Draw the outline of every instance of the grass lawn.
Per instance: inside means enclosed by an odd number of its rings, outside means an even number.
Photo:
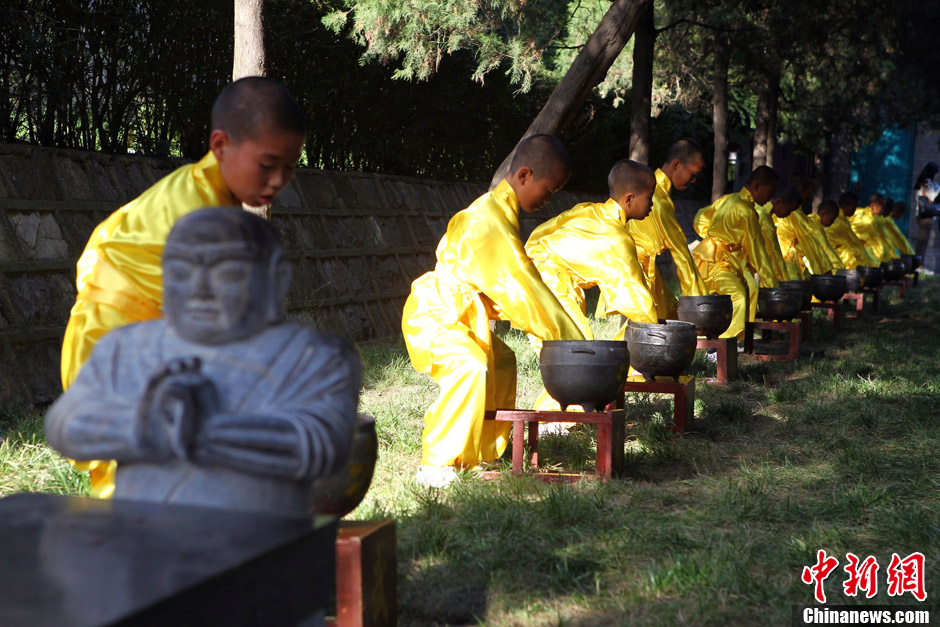
[[[398,521],[399,601],[401,625],[789,625],[793,605],[813,603],[813,587],[799,580],[804,566],[814,566],[819,548],[840,561],[824,585],[829,604],[868,603],[918,605],[911,593],[889,597],[887,571],[893,552],[903,558],[917,551],[925,555],[926,604],[936,604],[940,589],[940,280],[926,279],[902,301],[891,288],[878,316],[846,324],[838,335],[818,316],[813,340],[796,363],[763,363],[741,358],[741,379],[725,387],[696,386],[695,431],[685,439],[671,435],[662,422],[672,412],[666,398],[628,394],[627,476],[621,480],[554,485],[508,475],[497,481],[479,481],[468,474],[446,491],[421,488],[414,483],[424,411],[438,392],[431,379],[412,370],[401,341],[374,342],[361,347],[367,373],[361,409],[376,416],[381,453],[371,491],[350,518],[395,517]],[[81,494],[87,489],[84,478],[43,445],[38,416],[8,411],[0,432],[0,495],[26,490]],[[583,425],[567,436],[543,436],[539,454],[549,463],[592,469],[593,432]],[[846,553],[878,559],[877,596],[869,600],[844,595]],[[529,406],[540,388],[537,362],[524,337],[513,331],[503,335],[519,357],[519,407]],[[697,375],[710,372],[700,354],[693,367]],[[599,322],[599,336],[612,333],[612,324]]]

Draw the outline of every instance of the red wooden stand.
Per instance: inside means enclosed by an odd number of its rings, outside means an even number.
[[[655,381],[647,381],[637,374],[627,378],[624,389],[625,392],[665,394],[674,396],[673,419],[671,430],[675,433],[680,434],[685,433],[687,427],[691,422],[694,416],[695,376],[680,376],[678,381],[673,380],[663,377]],[[732,348],[735,353],[736,362],[736,348]]]
[[[799,356],[801,328],[801,322],[768,322],[757,321],[745,323],[744,353],[752,355],[756,359],[763,361],[793,361]],[[763,331],[777,330],[789,332],[789,351],[785,354],[754,354],[754,332],[757,328]]]
[[[919,278],[920,270],[919,272],[919,269],[913,272],[911,276],[913,277],[913,280],[912,287],[917,287]]]
[[[512,447],[512,472],[517,475],[522,474],[526,465],[524,446],[527,441],[531,455],[530,462],[538,472],[534,476],[545,481],[573,481],[586,477],[606,479],[623,474],[625,426],[623,409],[610,406],[606,412],[574,412],[503,409],[486,412],[484,419],[513,422]],[[538,470],[538,428],[540,422],[553,422],[591,424],[597,425],[596,472],[582,474]],[[484,478],[495,478],[500,473],[491,471],[483,473]]]
[[[828,301],[824,302],[813,302],[811,307],[826,310],[826,318],[833,320],[833,329],[838,330],[842,327],[842,322],[845,318],[843,305],[842,301]]]
[[[843,311],[844,319],[849,320],[860,320],[862,316],[864,303],[864,293],[848,293],[843,296],[843,303],[845,307]],[[847,301],[854,301],[855,305],[854,313],[852,312],[848,302]]]
[[[813,314],[812,309],[801,311],[799,315],[801,327],[801,341],[806,342],[810,342],[812,338],[812,331],[811,327]]]
[[[867,288],[863,288],[863,293],[872,295],[872,312],[877,314],[878,310],[879,303],[880,287],[876,288]]]
[[[395,518],[371,521],[340,521],[336,541],[336,594],[337,616],[326,623],[338,627],[383,627],[397,624],[397,559]]]
[[[899,292],[899,297],[904,299],[905,284],[905,280],[896,280],[894,281],[885,281],[881,286],[882,288],[887,287],[897,287]]]
[[[696,349],[700,350],[715,349],[717,358],[716,365],[716,379],[706,379],[705,382],[709,384],[724,384],[737,377],[738,366],[737,347],[737,342],[736,338],[720,338],[715,340],[701,339],[697,339]]]

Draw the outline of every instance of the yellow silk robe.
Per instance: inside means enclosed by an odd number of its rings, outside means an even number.
[[[805,215],[801,210],[797,209],[785,218],[773,217],[778,241],[784,261],[789,269],[798,273],[801,278],[808,279],[811,274],[829,272],[831,266],[825,256],[819,250],[814,239],[808,230]]]
[[[212,206],[237,205],[222,177],[215,155],[211,151],[198,162],[183,166],[163,178],[132,201],[117,210],[96,227],[77,264],[77,299],[71,311],[62,346],[61,369],[63,388],[67,389],[89,357],[97,341],[110,330],[128,324],[162,317],[162,253],[169,231],[180,217],[196,209]],[[114,461],[76,462],[76,468],[90,471],[92,495],[109,499],[113,490]]]
[[[621,314],[637,322],[654,323],[658,321],[654,301],[647,284],[623,210],[615,200],[609,199],[603,203],[582,203],[538,226],[530,236],[525,249],[546,283],[587,338],[592,339],[589,323],[585,313],[584,289],[595,286],[599,287],[606,314]],[[625,327],[620,329],[614,339],[623,339]]]
[[[800,280],[799,272],[794,268],[791,272],[784,259],[778,239],[777,231],[772,214],[772,202],[764,205],[755,206],[767,253],[775,275],[778,281],[795,280]]]
[[[901,254],[913,255],[915,252],[908,239],[901,231],[894,219],[888,218],[883,218],[884,222],[884,231],[888,236],[891,243]]]
[[[628,227],[636,247],[637,257],[643,270],[655,304],[658,317],[664,319],[677,319],[677,301],[671,292],[667,293],[655,262],[657,256],[668,248],[671,252],[676,268],[682,294],[688,296],[705,295],[707,292],[689,250],[686,237],[676,218],[676,209],[671,197],[672,182],[660,168],[655,171],[656,183],[651,214],[642,220],[632,220],[628,222]]]
[[[706,236],[692,253],[708,290],[732,296],[733,310],[731,326],[720,337],[738,337],[742,335],[747,321],[752,321],[756,318],[758,285],[752,274],[757,271],[760,287],[776,287],[778,283],[765,246],[753,197],[747,188],[743,188],[740,192],[724,196],[716,201]]]
[[[436,250],[437,263],[434,269],[415,280],[403,310],[402,331],[413,366],[419,371],[429,373],[440,386],[440,395],[425,414],[421,464],[435,466],[471,466],[500,457],[508,444],[510,424],[484,420],[485,410],[515,407],[516,376],[515,359],[511,350],[489,329],[489,320],[508,319],[515,326],[543,340],[583,339],[584,335],[555,298],[528,257],[519,236],[519,202],[509,183],[505,180],[452,218]]]
[[[693,228],[698,235],[704,239],[708,234],[710,223],[718,204],[722,203],[730,194],[721,197],[712,204],[702,208],[697,212],[693,219]]]
[[[882,218],[873,214],[870,207],[858,207],[849,221],[853,231],[866,248],[880,263],[900,257],[888,239],[881,222]]]
[[[828,261],[831,266],[832,270],[841,269],[845,268],[843,261],[838,253],[830,243],[827,237],[825,228],[818,219],[816,215],[803,216],[803,222],[814,240],[818,249]],[[818,273],[826,273],[825,269]]]
[[[848,220],[841,212],[830,226],[824,227],[827,239],[833,248],[839,255],[846,269],[853,269],[859,266],[878,266],[878,261],[874,259],[854,233]],[[818,213],[810,217],[818,222],[819,220]]]

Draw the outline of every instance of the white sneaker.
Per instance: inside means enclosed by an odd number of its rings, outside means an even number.
[[[416,482],[420,485],[433,488],[445,488],[458,478],[454,466],[436,467],[438,466],[420,465],[417,471],[416,478]]]

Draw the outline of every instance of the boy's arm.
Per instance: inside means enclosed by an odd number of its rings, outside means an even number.
[[[707,294],[707,290],[695,264],[688,246],[686,237],[673,212],[664,211],[654,207],[653,212],[645,219],[652,219],[666,247],[672,252],[672,256],[680,283],[681,294],[688,296],[698,296]]]
[[[461,260],[460,267],[456,269],[460,277],[473,285],[496,305],[502,317],[509,320],[518,328],[542,340],[584,339],[583,334],[542,280],[536,268],[526,254],[516,226],[501,220],[478,220],[453,235],[460,238]]]
[[[742,216],[738,223],[741,233],[740,242],[746,253],[749,264],[759,274],[760,287],[777,287],[778,283],[760,226],[756,210],[742,207]]]
[[[620,313],[637,322],[654,323],[658,322],[653,299],[648,288],[643,270],[639,263],[634,242],[625,227],[613,228],[607,224],[594,232],[570,227],[563,238],[555,237],[547,247],[560,264],[582,279],[585,283],[598,285],[604,298],[606,314]]]

